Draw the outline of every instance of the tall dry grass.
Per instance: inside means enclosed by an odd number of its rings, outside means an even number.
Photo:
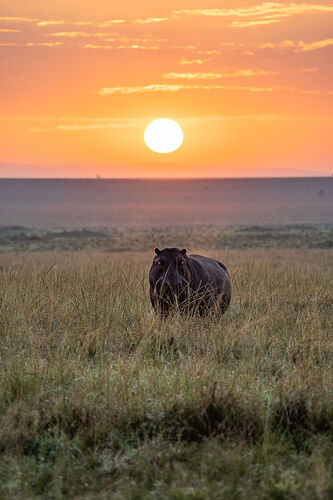
[[[333,252],[328,250],[229,250],[209,253],[228,265],[233,287],[232,305],[225,315],[202,318],[174,315],[162,320],[153,314],[148,295],[148,273],[152,253],[82,253],[0,254],[0,333],[1,337],[0,400],[0,495],[10,498],[51,497],[159,498],[329,498],[333,491],[331,476],[331,444],[333,424],[332,367]]]

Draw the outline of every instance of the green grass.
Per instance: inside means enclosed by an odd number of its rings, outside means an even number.
[[[82,252],[4,253],[0,255],[0,391],[0,498],[16,498],[235,499],[327,499],[333,496],[332,466],[333,408],[332,380],[333,282],[333,251],[313,249],[206,250],[202,253],[219,258],[229,267],[233,288],[232,306],[223,317],[192,318],[175,316],[162,320],[154,316],[149,302],[147,277],[153,252]]]

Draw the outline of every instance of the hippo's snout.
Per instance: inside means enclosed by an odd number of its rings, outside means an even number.
[[[186,287],[186,284],[184,280],[178,280],[175,282],[170,281],[169,279],[164,279],[166,280],[159,280],[156,284],[155,288],[158,294],[162,295],[166,295],[170,296],[175,295],[177,296],[183,293]]]

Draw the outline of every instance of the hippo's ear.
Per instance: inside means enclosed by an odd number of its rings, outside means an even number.
[[[187,251],[185,248],[181,250],[181,252],[184,256],[185,255]]]
[[[157,255],[158,255],[162,252],[159,250],[159,248],[156,247],[154,250]]]

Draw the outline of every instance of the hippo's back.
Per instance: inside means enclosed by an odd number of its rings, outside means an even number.
[[[202,287],[206,289],[206,297],[209,303],[216,302],[219,306],[223,314],[228,307],[231,300],[231,289],[230,278],[226,266],[218,260],[211,258],[195,254],[188,255],[191,263],[192,273],[192,278],[194,278],[195,287],[201,288]]]
[[[226,266],[218,260],[200,255],[196,254],[189,254],[189,259],[200,264],[201,265],[206,269],[211,272],[218,274],[218,275],[221,274],[229,276]]]

